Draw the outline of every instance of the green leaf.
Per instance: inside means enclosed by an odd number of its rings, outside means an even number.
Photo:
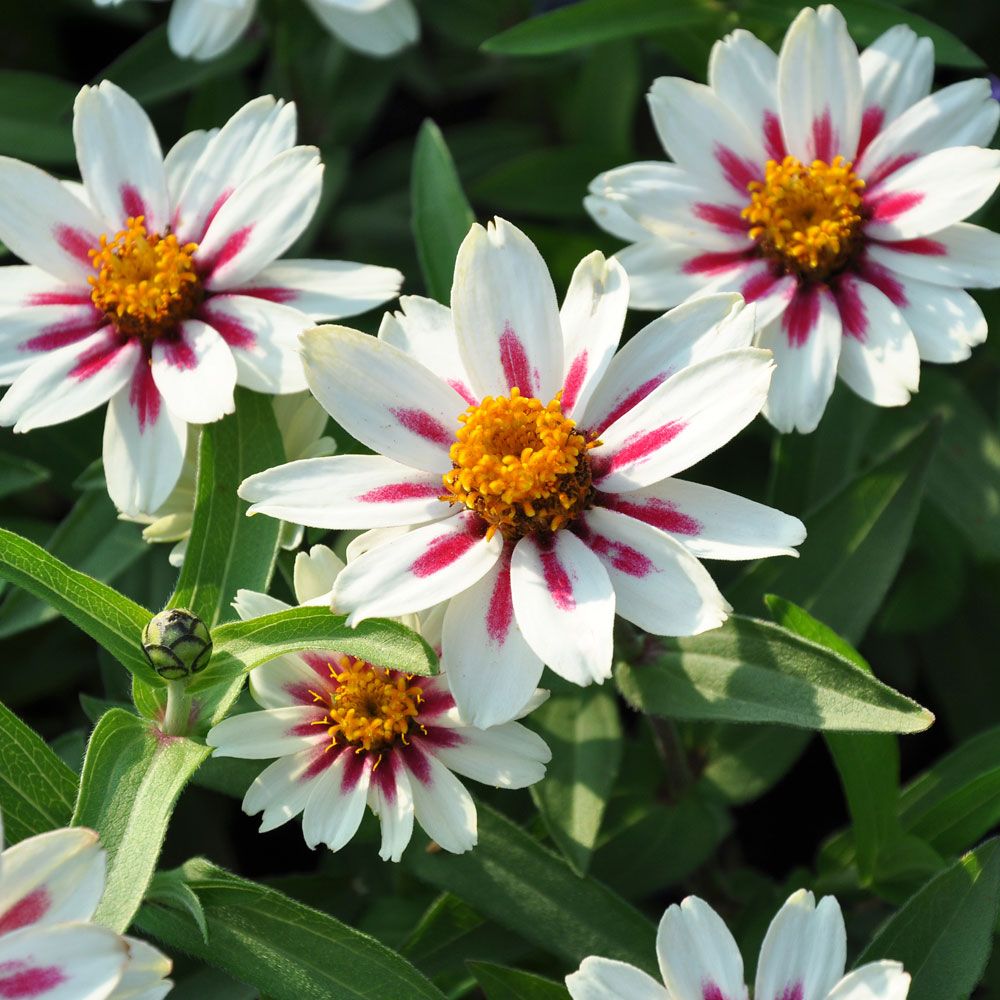
[[[617,704],[610,692],[597,687],[555,694],[531,715],[530,724],[545,740],[553,753],[544,779],[531,787],[531,793],[553,839],[575,871],[582,875],[586,872],[598,835],[607,800],[614,785],[622,755],[622,736]]]
[[[186,912],[195,923],[205,944],[209,943],[207,920],[200,899],[185,879],[183,872],[179,870],[158,871],[151,881],[145,896],[145,902],[160,903],[167,907]]]
[[[117,83],[141,104],[148,106],[189,91],[212,79],[229,76],[255,61],[261,51],[263,40],[247,35],[227,53],[216,59],[201,62],[180,59],[170,51],[165,25],[152,31],[126,50],[96,77],[96,81],[107,79]]]
[[[41,465],[21,457],[0,452],[0,499],[26,490],[47,480],[50,476],[49,471]]]
[[[403,860],[421,880],[457,896],[478,911],[546,951],[576,964],[593,953],[628,962],[655,974],[654,926],[639,912],[597,881],[576,876],[568,864],[502,815],[481,802],[477,803],[479,842],[474,850],[458,856],[411,849]]]
[[[856,864],[863,884],[869,884],[874,877],[880,853],[900,838],[901,831],[897,818],[897,806],[899,794],[899,750],[897,740],[888,734],[876,733],[843,734],[827,733],[826,739],[842,781],[855,833]],[[772,616],[778,624],[841,655],[869,674],[872,669],[861,655],[837,634],[797,606],[773,595],[768,595],[765,600]]]
[[[703,0],[582,0],[582,2],[529,19],[487,40],[482,47],[490,53],[520,56],[537,56],[563,52],[592,44],[651,33],[693,24],[712,23],[720,27],[724,24],[722,12]]]
[[[781,593],[854,643],[859,642],[882,602],[904,556],[919,506],[938,434],[936,425],[927,427],[878,464],[856,478],[804,519],[809,533],[796,560],[769,560],[754,565],[726,595],[738,609],[752,609],[765,593]]]
[[[931,713],[837,653],[773,624],[734,615],[720,628],[692,637],[660,640],[660,652],[655,661],[638,667],[620,661],[614,675],[624,697],[640,711],[672,718],[756,723],[769,722],[809,729],[867,732],[920,732],[934,721]]]
[[[182,950],[254,986],[273,1000],[387,1000],[391,998],[441,1000],[443,995],[407,961],[372,938],[277,891],[237,877],[202,859],[193,859],[180,869],[184,880],[200,901],[208,927],[208,945],[189,911],[149,902],[140,912],[136,923],[145,934],[154,936],[170,948]]]
[[[457,251],[476,219],[466,197],[451,154],[438,126],[429,119],[423,123],[416,141],[411,179],[412,229],[422,272],[430,296],[445,304],[449,303]]]
[[[758,798],[771,788],[787,773],[798,759],[813,736],[812,732],[773,726],[757,726],[723,725],[713,736],[707,751],[707,761],[699,779],[702,786],[721,796],[725,802],[735,805],[749,802]]]
[[[87,750],[73,824],[97,829],[108,856],[106,888],[94,920],[122,933],[129,926],[153,875],[175,802],[188,780],[210,752],[210,748],[183,738],[167,737],[147,721],[121,709],[112,709],[103,716],[93,731]]]
[[[73,569],[51,555],[39,546],[11,532],[0,528],[0,576],[48,603],[92,638],[136,676],[149,683],[159,685],[163,683],[146,659],[140,644],[142,630],[151,617],[150,612],[103,583]]]
[[[8,844],[67,825],[72,814],[77,788],[77,776],[37,734],[0,703],[0,814],[3,822],[5,838]]]
[[[72,135],[72,108],[78,88],[60,79],[40,73],[17,71],[1,71],[0,76],[0,155],[15,156],[25,161],[47,165],[60,165],[74,162],[75,152]]]
[[[282,522],[268,517],[246,517],[249,504],[237,497],[238,486],[246,477],[285,462],[285,454],[270,398],[242,388],[236,389],[236,412],[201,429],[194,519],[185,557],[175,591],[167,606],[191,609],[210,627],[236,617],[230,605],[240,587],[267,592],[279,545]]]
[[[994,838],[972,851],[926,884],[885,924],[859,958],[858,965],[884,958],[899,961],[913,978],[907,1000],[968,1000],[982,975],[991,951],[1000,900],[1000,839]]]
[[[102,583],[112,583],[150,550],[136,525],[119,520],[116,509],[104,490],[85,492],[47,540],[44,547],[50,554]],[[58,616],[58,609],[37,599],[24,590],[12,592],[0,607],[0,639],[38,626]]]
[[[570,994],[563,984],[529,973],[485,962],[468,962],[469,967],[486,996],[486,1000],[568,1000]]]

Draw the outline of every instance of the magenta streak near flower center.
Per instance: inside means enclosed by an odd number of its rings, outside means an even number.
[[[561,401],[562,408],[564,413],[573,407],[577,399],[588,370],[588,350],[583,350],[573,360],[565,379]]]
[[[440,421],[425,411],[413,408],[390,408],[390,413],[409,431],[429,441],[446,446],[450,446],[454,439],[454,433],[449,431]]]
[[[390,503],[413,499],[436,499],[440,496],[442,488],[439,484],[427,484],[407,482],[388,484],[374,488],[356,497],[355,501],[371,503]]]
[[[23,962],[0,962],[0,999],[5,1000],[27,1000],[42,996],[67,981],[59,966],[30,966]]]
[[[633,434],[626,441],[611,457],[606,469],[601,471],[604,476],[625,467],[644,460],[678,436],[684,429],[686,424],[679,421],[673,421],[652,430]]]
[[[557,555],[550,547],[539,552],[545,582],[554,605],[559,611],[570,612],[576,608],[576,603],[570,578],[565,568],[559,560]]]
[[[480,539],[473,534],[466,531],[461,533],[449,533],[434,539],[423,554],[415,560],[409,570],[419,578],[430,576],[448,567],[472,548]]]
[[[510,580],[509,555],[505,554],[491,595],[486,618],[486,625],[488,636],[498,647],[505,643],[513,621],[513,606]]]
[[[51,903],[48,893],[43,887],[29,893],[16,902],[4,913],[0,917],[0,935],[14,931],[20,928],[36,922],[43,917],[50,907]]]
[[[533,378],[533,372],[524,345],[508,321],[499,339],[500,359],[508,389],[518,387],[524,396],[534,396],[537,391],[537,378]]]

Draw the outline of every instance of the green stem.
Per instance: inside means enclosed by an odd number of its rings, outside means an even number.
[[[675,803],[682,798],[693,783],[694,779],[685,749],[676,726],[673,720],[657,716],[649,716],[654,736],[654,741],[664,766],[665,788],[666,797],[670,803]]]
[[[162,728],[163,734],[171,736],[182,736],[188,734],[191,705],[190,699],[186,692],[187,679],[167,682],[167,704]]]

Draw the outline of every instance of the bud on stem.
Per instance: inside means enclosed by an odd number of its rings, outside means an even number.
[[[212,652],[212,641],[208,628],[200,618],[187,609],[167,609],[154,616],[143,630],[142,644],[147,660],[158,675],[167,681],[167,701],[162,730],[167,735],[177,736],[187,734],[190,722],[191,700],[186,690],[190,678],[208,665]]]

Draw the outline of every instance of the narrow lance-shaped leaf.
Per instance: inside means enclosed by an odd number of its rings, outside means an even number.
[[[106,888],[94,920],[120,932],[129,926],[156,868],[156,864],[176,800],[187,781],[210,752],[209,748],[186,739],[166,736],[148,722],[122,709],[112,709],[101,718],[93,732],[87,749],[73,825],[93,828],[99,833],[108,857]]]
[[[484,962],[470,962],[469,967],[486,996],[487,1000],[569,1000],[569,993],[564,985],[528,972]]]
[[[248,504],[237,496],[238,485],[248,476],[280,464],[286,459],[270,398],[239,387],[236,392],[236,412],[203,428],[200,437],[194,519],[181,574],[168,606],[186,608],[196,613],[209,626],[236,617],[231,604],[240,588],[267,591],[280,541],[281,522],[271,518],[246,518]]]
[[[76,775],[48,746],[41,738],[6,707],[0,704],[0,814],[3,820],[5,837],[8,844],[67,825],[72,814],[77,788]]]
[[[442,1000],[443,995],[406,960],[376,940],[277,891],[237,877],[202,859],[191,860],[181,870],[184,881],[199,899],[208,930],[208,944],[188,907],[175,908],[158,902],[144,905],[136,921],[141,931],[156,938],[170,948],[186,952],[252,985],[272,1000],[383,1000],[398,998],[409,1000]]]
[[[839,654],[770,623],[734,615],[721,627],[694,637],[660,640],[661,651],[653,662],[637,666],[619,662],[614,674],[622,694],[633,706],[648,713],[682,719],[761,723],[770,722],[810,729],[861,732],[919,732],[929,727],[934,716],[915,702],[887,686]]]
[[[151,617],[151,613],[112,588],[68,566],[37,545],[9,531],[0,528],[0,576],[47,602],[97,642],[136,676],[152,684],[163,684],[147,662],[140,643],[142,629]]]
[[[441,302],[449,303],[457,250],[476,219],[464,193],[453,159],[440,130],[432,120],[426,120],[418,135],[414,155],[411,185],[412,227],[419,260],[429,295]]]

